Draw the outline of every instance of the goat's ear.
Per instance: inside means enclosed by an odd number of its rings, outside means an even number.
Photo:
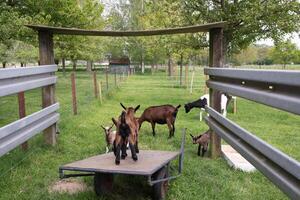
[[[180,104],[176,107],[178,109],[182,106]]]
[[[135,113],[140,107],[140,105],[138,105],[134,110]]]
[[[105,127],[101,125],[101,127],[105,130],[106,130]]]
[[[120,105],[124,108],[122,109],[126,110],[126,108],[121,102]]]
[[[112,121],[117,128],[117,121],[113,118],[112,117]]]

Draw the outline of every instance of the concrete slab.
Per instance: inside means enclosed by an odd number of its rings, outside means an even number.
[[[229,165],[235,169],[237,169],[246,172],[252,172],[256,170],[256,168],[244,158],[235,150],[229,145],[222,145],[222,152],[223,156]]]

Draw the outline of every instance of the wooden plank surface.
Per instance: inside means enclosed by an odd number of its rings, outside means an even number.
[[[227,24],[227,22],[223,21],[219,22],[211,23],[206,24],[190,26],[175,28],[157,29],[151,30],[147,30],[125,31],[112,31],[88,30],[75,28],[53,27],[49,26],[33,25],[25,25],[28,27],[34,30],[39,31],[44,31],[49,32],[54,34],[75,35],[99,36],[125,37],[130,36],[147,36],[158,35],[177,34],[190,33],[203,32],[207,32],[211,29],[216,28],[224,28]]]
[[[133,161],[130,151],[126,151],[128,155],[125,160],[121,160],[120,165],[115,165],[115,157],[113,153],[103,154],[91,157],[78,161],[64,165],[60,169],[73,171],[92,172],[112,173],[119,174],[145,175],[150,175],[152,174],[178,156],[179,152],[162,151],[146,150],[140,150],[140,153],[136,155],[138,155],[138,161]]]

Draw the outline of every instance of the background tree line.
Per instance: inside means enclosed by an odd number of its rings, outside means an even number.
[[[224,34],[224,42],[226,58],[226,63],[231,65],[254,64],[282,64],[299,63],[299,50],[296,45],[285,39],[288,34],[294,32],[299,32],[300,12],[300,3],[295,0],[286,1],[278,0],[271,1],[259,0],[248,1],[232,0],[208,0],[204,1],[192,0],[118,0],[108,3],[110,9],[103,13],[104,9],[103,0],[43,0],[39,1],[33,0],[5,0],[0,3],[0,60],[4,68],[8,62],[16,62],[23,66],[27,63],[38,61],[37,34],[27,28],[23,24],[38,24],[89,29],[108,30],[138,30],[175,27],[221,21],[228,21],[228,26]],[[66,59],[72,62],[73,68],[76,69],[77,60],[87,60],[89,70],[94,62],[102,60],[108,57],[117,57],[127,56],[144,71],[144,65],[156,66],[160,64],[167,64],[170,76],[173,72],[172,66],[176,64],[180,65],[188,63],[206,65],[208,58],[207,45],[208,47],[207,34],[198,33],[182,35],[127,38],[110,38],[70,36],[55,36],[55,56],[64,66]],[[253,45],[257,40],[271,38],[275,41],[275,47]]]

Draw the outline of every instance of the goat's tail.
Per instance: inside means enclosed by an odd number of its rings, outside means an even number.
[[[181,106],[182,105],[178,105],[175,109],[175,110],[172,115],[173,115],[174,118],[176,118],[178,111],[178,110]]]

